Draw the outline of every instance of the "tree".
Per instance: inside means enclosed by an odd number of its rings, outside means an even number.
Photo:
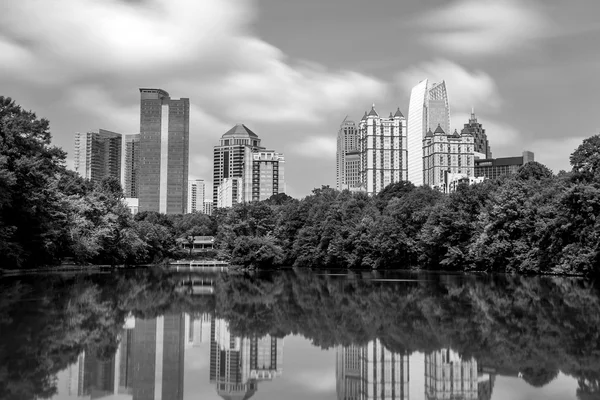
[[[573,171],[576,175],[576,179],[585,182],[593,182],[600,183],[600,135],[595,135],[586,139],[585,139],[581,145],[570,155],[570,162]]]
[[[521,166],[518,171],[516,177],[522,180],[534,179],[538,180],[547,179],[553,178],[553,174],[551,170],[544,165],[535,161],[531,161]]]
[[[65,173],[64,161],[66,154],[58,148],[50,145],[51,139],[48,119],[38,119],[34,112],[24,110],[9,98],[0,96],[0,256],[0,265],[11,267],[24,267],[56,262],[65,240],[67,215],[61,207],[60,193],[57,182],[59,176]]]

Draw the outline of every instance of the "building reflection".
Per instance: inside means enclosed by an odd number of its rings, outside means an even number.
[[[495,376],[478,369],[478,363],[474,358],[464,359],[456,352],[450,349],[443,349],[438,351],[432,352],[425,356],[425,392],[427,400],[490,400]]]
[[[355,345],[337,348],[336,379],[336,388],[338,399],[343,400],[392,399],[404,400],[409,398],[408,386],[409,382],[409,358],[403,354],[391,352],[384,347],[378,339],[363,346]]]
[[[273,379],[282,374],[283,352],[283,339],[272,337],[268,335],[263,337],[240,337],[231,335],[228,324],[224,319],[214,318],[211,328],[210,363],[210,382],[215,384],[217,393],[224,399],[249,399],[257,391],[259,382]]]

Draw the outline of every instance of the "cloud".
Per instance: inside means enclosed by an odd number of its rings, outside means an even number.
[[[561,170],[571,171],[570,156],[577,148],[588,136],[580,136],[582,137],[577,137],[546,139],[537,139],[528,144],[528,149],[534,151],[535,156],[535,160],[549,167],[556,173]]]
[[[408,93],[420,81],[427,78],[435,82],[445,80],[448,92],[449,102],[451,109],[464,112],[472,107],[485,108],[490,111],[495,111],[499,109],[502,103],[496,83],[490,75],[480,70],[470,71],[456,63],[445,59],[439,59],[423,63],[410,67],[396,75],[395,82]]]
[[[429,12],[417,22],[428,32],[424,36],[424,41],[438,50],[472,56],[477,55],[490,55],[501,54],[520,50],[534,41],[552,33],[544,15],[537,9],[533,3],[520,0],[460,0],[451,3],[439,11]]]
[[[292,151],[297,154],[307,157],[312,158],[329,159],[334,160],[336,155],[337,147],[336,137],[328,136],[308,136],[300,143],[293,147]]]

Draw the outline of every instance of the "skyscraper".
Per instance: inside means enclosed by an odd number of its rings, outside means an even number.
[[[122,139],[121,134],[101,129],[97,132],[75,133],[75,140],[74,165],[74,170],[83,177],[90,180],[94,183],[100,182],[104,177],[113,177],[121,181],[121,143]]]
[[[347,117],[343,120],[338,132],[337,141],[336,164],[336,186],[337,190],[342,190],[351,187],[349,173],[347,161],[348,153],[354,154],[358,154],[358,131],[355,122],[347,119]],[[353,161],[357,161],[357,157],[353,157]],[[356,185],[358,181],[351,182]]]
[[[430,129],[434,131],[439,124],[444,132],[450,132],[450,116],[448,99],[445,82],[430,84],[426,78],[418,84],[412,89],[409,103],[408,126],[407,143],[408,141],[408,180],[417,186],[423,185],[424,179],[423,140],[426,134]]]
[[[139,147],[140,151],[139,166],[139,211],[154,211],[164,213],[182,213],[186,212],[189,151],[189,98],[171,99],[166,91],[159,89],[151,89],[141,88],[140,138]]]
[[[491,159],[492,155],[491,148],[486,134],[484,128],[483,130],[482,124],[478,123],[477,118],[475,114],[473,109],[468,123],[464,125],[461,133],[470,133],[474,138],[474,148],[475,156],[480,159]]]
[[[139,146],[140,134],[129,134],[127,135],[123,135],[122,148],[122,164],[123,166],[121,174],[121,182],[124,192],[125,198],[137,198],[139,189],[138,179],[139,161]]]
[[[424,184],[448,192],[448,174],[461,174],[465,177],[474,177],[474,155],[473,151],[474,141],[472,134],[467,131],[460,134],[455,130],[454,133],[446,133],[439,124],[433,133],[430,129],[423,140],[423,144]]]
[[[284,155],[271,150],[255,150],[252,154],[252,180],[251,193],[246,193],[244,198],[248,198],[254,201],[262,201],[267,199],[274,195],[285,192],[284,170],[285,160]]]
[[[213,200],[209,199],[205,199],[204,202],[203,209],[203,213],[207,215],[212,215],[213,208],[214,204],[213,205]]]
[[[363,346],[355,345],[337,348],[336,373],[336,388],[338,400],[409,400],[409,357],[403,354],[391,352],[377,339]]]
[[[203,212],[204,201],[205,197],[205,183],[203,179],[198,179],[194,180],[188,180],[188,185],[187,213],[199,212]]]
[[[428,399],[434,400],[460,399],[465,400],[478,400],[478,383],[479,379],[477,361],[474,359],[464,359],[457,353],[449,349],[438,350],[425,356],[425,392]],[[485,374],[488,380],[489,375]]]
[[[219,185],[216,190],[217,194],[217,208],[228,208],[232,206],[243,202],[243,179],[238,177],[236,178],[225,178]]]
[[[390,114],[388,118],[383,118],[378,115],[373,106],[371,111],[363,117],[359,124],[359,140],[361,185],[369,195],[376,194],[388,185],[403,180],[407,180],[407,131],[406,120],[398,108],[394,115]]]
[[[219,145],[214,147],[213,196],[213,204],[218,207],[218,187],[225,178],[244,178],[249,187],[247,191],[251,193],[252,175],[252,169],[243,167],[252,165],[252,154],[253,150],[262,149],[261,145],[261,141],[257,135],[243,124],[237,124],[221,137]]]

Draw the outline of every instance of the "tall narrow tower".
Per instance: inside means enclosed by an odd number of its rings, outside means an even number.
[[[353,169],[350,169],[351,165],[348,162],[348,153],[353,154],[358,152],[358,132],[355,122],[350,120],[349,121],[347,116],[342,122],[338,131],[337,142],[336,165],[336,190],[343,190],[358,182],[349,182],[352,178],[348,175],[353,175]]]
[[[162,213],[186,213],[189,154],[189,98],[171,99],[166,91],[159,89],[153,89],[141,88],[140,140],[139,145],[140,150],[139,181],[139,211],[154,211]]]
[[[408,141],[408,180],[417,186],[423,185],[424,179],[423,140],[426,134],[431,128],[432,132],[439,125],[444,132],[450,132],[450,116],[448,99],[445,82],[430,84],[426,78],[418,84],[412,89],[409,103],[408,126],[407,143]]]
[[[478,158],[491,159],[492,157],[491,147],[484,129],[481,123],[479,123],[473,109],[468,123],[464,125],[462,133],[470,133],[474,138],[474,152]]]

